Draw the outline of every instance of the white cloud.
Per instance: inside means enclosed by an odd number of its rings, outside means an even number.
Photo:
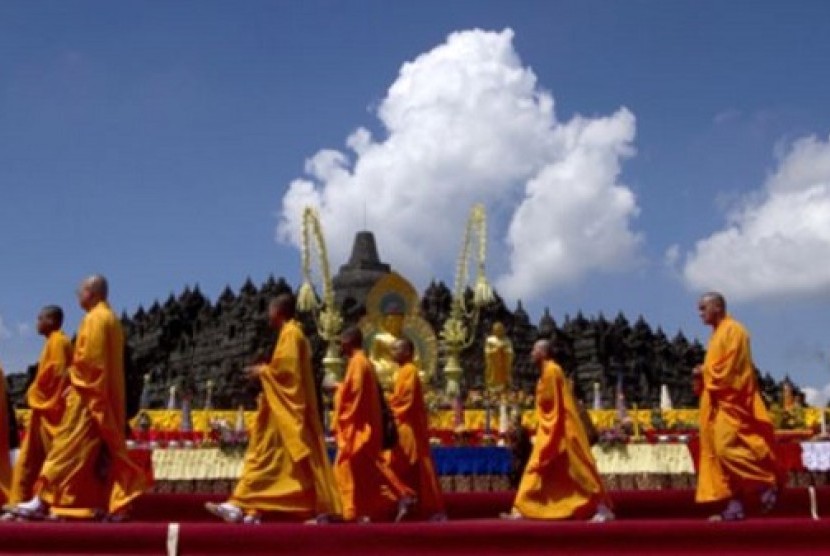
[[[827,384],[822,387],[804,387],[801,389],[804,394],[806,404],[810,406],[821,407],[825,407],[830,399],[830,384]]]
[[[490,239],[507,254],[503,263],[508,265],[496,282],[507,297],[534,298],[556,286],[578,280],[588,272],[619,270],[637,254],[640,237],[628,227],[639,211],[632,191],[618,182],[621,160],[633,154],[635,117],[624,108],[609,116],[558,121],[554,113],[554,98],[539,86],[535,74],[517,57],[510,29],[499,33],[476,30],[452,33],[444,43],[403,65],[376,112],[386,136],[375,139],[367,129],[359,128],[346,139],[347,150],[320,150],[305,163],[306,177],[292,181],[283,199],[278,239],[299,244],[301,210],[310,203],[320,210],[334,265],[345,259],[355,232],[363,226],[365,209],[368,227],[378,233],[384,257],[403,273],[421,284],[441,270],[453,269],[467,212],[475,202],[485,202],[490,218]]]
[[[830,142],[811,136],[797,140],[781,157],[777,167],[760,190],[747,196],[740,207],[729,215],[725,228],[698,242],[686,259],[683,272],[686,283],[695,290],[717,289],[736,300],[771,298],[823,296],[830,294],[830,266],[824,262],[830,259]]]
[[[0,314],[0,339],[5,340],[12,338],[12,333],[6,325],[4,321],[2,316]]]
[[[675,270],[681,258],[681,250],[679,244],[673,244],[665,251],[664,258],[664,265],[671,270]]]
[[[735,109],[730,108],[721,111],[715,114],[713,118],[713,122],[715,125],[719,125],[734,121],[741,117],[741,112]]]

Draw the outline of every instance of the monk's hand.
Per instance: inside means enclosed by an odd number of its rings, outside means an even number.
[[[262,372],[262,365],[253,365],[245,368],[244,370],[246,377],[250,380],[258,380]]]

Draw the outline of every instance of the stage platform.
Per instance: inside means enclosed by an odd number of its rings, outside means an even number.
[[[205,495],[146,495],[134,507],[134,521],[124,524],[72,523],[0,523],[0,554],[338,554],[466,555],[525,554],[762,554],[830,554],[830,519],[812,519],[808,489],[800,488],[785,491],[775,512],[767,517],[752,516],[740,523],[709,523],[704,519],[714,509],[695,505],[691,490],[642,491],[612,492],[618,521],[602,524],[579,522],[500,521],[497,514],[510,508],[513,493],[451,493],[445,498],[450,519],[447,523],[421,523],[310,526],[266,520],[261,526],[219,524],[201,509],[204,502],[218,497]],[[819,515],[830,514],[830,488],[819,489],[816,494]]]

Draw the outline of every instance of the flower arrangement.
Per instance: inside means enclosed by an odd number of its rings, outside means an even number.
[[[607,451],[627,444],[629,440],[630,436],[623,425],[619,424],[611,428],[600,430],[597,445],[602,449]]]
[[[806,428],[806,417],[804,409],[800,404],[795,404],[789,408],[784,408],[777,404],[773,404],[770,409],[771,416],[776,429],[785,430],[798,430]]]
[[[231,427],[227,420],[223,419],[216,419],[212,418],[209,422],[209,426],[211,431],[211,438],[214,439],[221,451],[227,453],[242,453],[246,450],[249,440],[247,432],[243,430],[237,430]]]

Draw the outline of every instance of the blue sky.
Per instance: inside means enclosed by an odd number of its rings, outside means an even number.
[[[789,254],[740,267],[728,249],[695,247],[738,219],[741,245],[754,245],[752,215],[778,207],[771,176],[803,175],[781,170],[789,164],[821,168],[830,131],[829,6],[826,2],[368,2],[0,2],[0,260],[4,265],[0,296],[0,359],[8,371],[17,371],[36,358],[40,344],[30,327],[39,306],[56,302],[69,309],[68,329],[74,329],[81,315],[72,295],[79,278],[96,271],[110,277],[115,308],[132,310],[195,282],[214,299],[227,283],[236,288],[249,276],[259,283],[272,273],[299,283],[299,253],[290,241],[276,242],[276,226],[287,219],[285,197],[292,181],[309,180],[321,191],[333,183],[326,177],[309,178],[305,163],[323,148],[348,153],[345,140],[359,127],[367,128],[378,145],[392,134],[378,107],[406,107],[411,97],[390,101],[389,88],[400,79],[401,66],[447,44],[451,33],[478,28],[490,32],[513,31],[499,40],[535,78],[533,88],[552,94],[557,121],[565,130],[576,114],[588,119],[615,118],[623,107],[634,116],[611,146],[629,145],[630,154],[605,156],[609,170],[602,187],[623,186],[636,198],[636,210],[619,209],[616,223],[632,236],[630,244],[610,263],[598,255],[571,276],[529,289],[515,288],[536,319],[546,305],[559,320],[568,312],[643,314],[654,325],[704,338],[709,334],[698,322],[694,302],[714,259],[728,264],[712,274],[711,284],[737,296],[732,312],[752,329],[757,364],[779,377],[789,372],[801,385],[822,386],[830,382],[830,341],[827,334],[830,282],[824,274],[810,275],[830,244],[819,228],[829,222],[820,210]],[[499,205],[494,188],[487,193],[492,214],[490,272],[493,277],[521,273],[518,245],[506,239],[513,211],[525,196],[525,183],[518,181]],[[383,218],[369,217],[384,259],[407,272],[414,257],[398,230],[385,236]],[[426,277],[451,278],[462,221],[448,251],[410,271],[420,286]],[[334,244],[358,230],[329,207]],[[421,83],[440,78],[425,59]],[[811,185],[829,187],[830,171],[812,177]],[[787,279],[807,275],[806,285]],[[813,136],[813,148],[798,141]],[[750,283],[755,274],[767,281]]]

